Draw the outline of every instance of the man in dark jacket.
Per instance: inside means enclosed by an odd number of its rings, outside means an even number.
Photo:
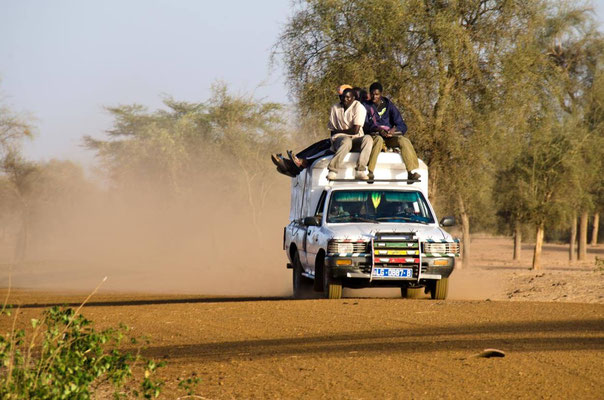
[[[419,173],[413,171],[419,167],[417,156],[412,144],[404,135],[407,131],[407,127],[397,107],[387,98],[382,96],[383,86],[378,82],[374,82],[370,87],[369,94],[371,100],[365,104],[367,109],[367,119],[364,129],[367,134],[371,134],[374,140],[371,154],[368,162],[369,178],[372,179],[378,156],[384,145],[388,148],[393,148],[398,147],[401,152],[401,156],[408,172],[408,179],[417,181],[420,177]]]

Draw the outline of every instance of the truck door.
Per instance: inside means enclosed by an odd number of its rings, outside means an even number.
[[[309,268],[306,270],[314,274],[316,257],[319,250],[320,250],[323,243],[320,239],[320,235],[321,227],[323,224],[323,214],[327,192],[323,191],[319,199],[314,215],[316,217],[320,217],[321,221],[321,226],[312,226],[307,227],[306,246],[306,262]]]

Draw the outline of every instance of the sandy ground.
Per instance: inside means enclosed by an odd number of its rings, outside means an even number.
[[[534,244],[523,244],[520,262],[512,262],[513,244],[511,239],[477,236],[472,239],[472,264],[466,268],[461,264],[452,277],[451,298],[458,299],[473,299],[547,301],[556,301],[594,303],[604,303],[604,245],[588,247],[586,261],[569,264],[568,245],[554,244],[544,244],[541,271],[530,271]],[[602,260],[596,266],[596,257]]]
[[[135,294],[122,291],[100,291],[82,311],[100,327],[113,326],[123,322],[134,328],[133,332],[148,336],[152,342],[143,354],[168,363],[159,373],[166,383],[163,398],[184,398],[184,392],[178,389],[179,379],[195,376],[202,378],[194,393],[204,399],[293,398],[313,399],[320,398],[353,399],[511,398],[604,399],[604,271],[595,264],[595,256],[604,256],[604,247],[590,248],[588,261],[569,266],[567,248],[562,245],[546,245],[544,251],[544,270],[537,272],[528,270],[531,254],[529,245],[518,264],[510,262],[512,241],[507,238],[476,237],[472,243],[472,265],[455,271],[451,286],[451,299],[446,301],[406,300],[394,297],[397,293],[387,290],[347,290],[343,300],[292,300],[287,297],[288,270],[282,274],[284,280],[270,298],[202,296],[203,292],[186,294]],[[60,282],[69,288],[69,278],[58,275],[50,284],[14,289],[10,296],[12,303],[21,304],[19,322],[25,324],[50,304],[79,303],[86,293],[56,291]],[[474,357],[487,347],[505,351],[503,359]],[[14,281],[22,284],[33,271],[16,275]],[[1,331],[7,331],[10,320],[0,319]]]

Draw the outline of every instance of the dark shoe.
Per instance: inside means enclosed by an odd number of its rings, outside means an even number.
[[[292,160],[281,157],[281,160],[285,169],[296,176],[301,172],[303,168],[297,166]]]
[[[281,173],[287,171],[289,176],[297,176],[301,170],[301,169],[296,166],[291,160],[283,158],[281,154],[271,155],[271,159]]]
[[[297,167],[302,169],[304,168],[303,163],[304,162],[294,155],[292,150],[287,150],[287,154],[289,158]]]
[[[370,171],[368,173],[368,177],[370,181],[373,181],[374,179],[374,173]]]
[[[408,174],[407,183],[418,182],[421,176],[417,173],[413,173],[409,172]]]
[[[280,173],[292,178],[296,176],[288,171],[283,169],[279,166],[277,166],[277,171]]]
[[[297,176],[300,172],[290,160],[285,160],[281,154],[272,154],[271,157],[272,162],[277,166],[277,171],[283,174],[288,176],[293,177]]]
[[[277,154],[271,154],[271,161],[278,167],[280,166],[280,162],[279,161],[281,157],[281,154],[279,153]]]

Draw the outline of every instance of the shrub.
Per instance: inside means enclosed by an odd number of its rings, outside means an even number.
[[[121,342],[127,338],[128,328],[122,324],[117,328],[110,328],[99,331],[95,330],[92,321],[70,308],[53,307],[43,312],[42,319],[31,319],[32,329],[15,329],[16,315],[13,320],[11,332],[0,336],[0,399],[87,399],[102,393],[113,392],[114,398],[153,398],[159,395],[162,382],[153,379],[154,371],[163,365],[141,357],[138,352],[134,354],[118,350]],[[135,380],[134,370],[143,372],[138,387],[128,384]],[[11,314],[8,310],[3,312],[1,318],[6,318]],[[138,342],[135,338],[129,338],[134,345]]]

